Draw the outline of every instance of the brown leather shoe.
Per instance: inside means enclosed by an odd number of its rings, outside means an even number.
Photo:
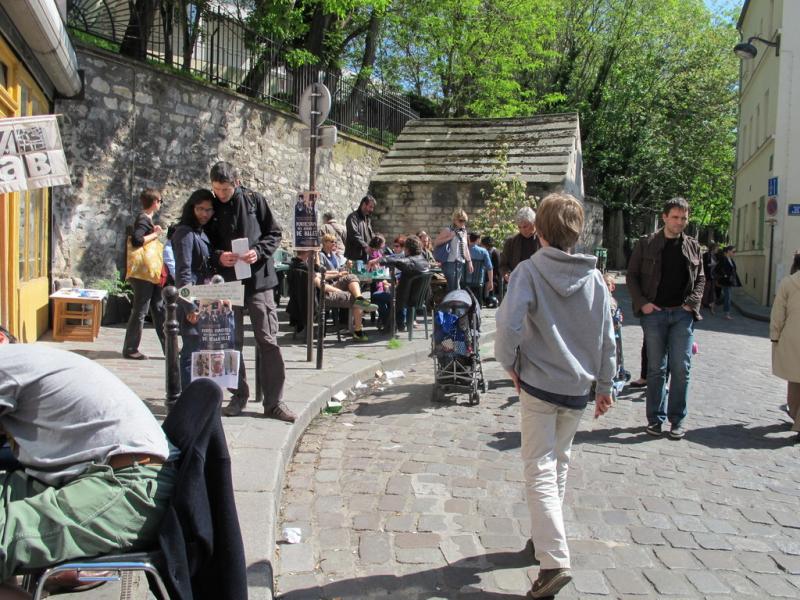
[[[296,415],[281,401],[277,406],[270,408],[265,407],[264,412],[264,417],[291,423],[294,423],[296,419]]]
[[[228,405],[223,410],[223,415],[231,417],[240,416],[247,402],[247,398],[236,397],[232,397]]]
[[[79,573],[78,570],[69,570],[60,572],[50,576],[45,583],[45,590],[51,594],[58,594],[87,591],[103,585],[107,581],[82,581],[81,577],[89,578],[96,577],[100,578],[105,577],[110,577],[114,574],[110,571],[94,571],[84,570]]]

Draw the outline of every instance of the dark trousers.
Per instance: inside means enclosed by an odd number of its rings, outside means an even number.
[[[162,288],[157,284],[134,278],[128,278],[128,282],[132,287],[134,294],[132,310],[128,323],[122,353],[127,354],[138,352],[145,318],[149,311],[163,351],[165,347],[165,338],[164,331],[165,311],[161,293]]]
[[[275,408],[282,399],[285,381],[285,366],[277,339],[279,327],[276,305],[273,290],[271,289],[246,295],[245,300],[260,355],[260,377],[263,390],[263,407],[268,408]],[[244,344],[243,311],[242,307],[234,307],[236,323],[236,348],[241,352]],[[247,382],[243,353],[240,360],[239,386],[235,396],[246,400],[249,396],[249,386]]]

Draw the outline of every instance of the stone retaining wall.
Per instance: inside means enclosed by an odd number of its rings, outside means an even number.
[[[289,234],[290,210],[297,192],[307,187],[309,166],[308,151],[300,148],[300,132],[306,127],[293,115],[280,112],[235,93],[173,74],[93,48],[78,46],[79,63],[85,74],[85,94],[82,100],[57,100],[55,112],[63,115],[60,123],[64,147],[72,175],[72,185],[53,188],[53,277],[77,276],[90,283],[93,279],[112,276],[116,269],[124,270],[126,229],[138,213],[138,194],[149,185],[163,190],[164,204],[159,220],[162,226],[176,221],[185,200],[194,189],[208,186],[208,168],[218,160],[228,160],[239,167],[244,185],[264,193]],[[387,150],[355,138],[343,136],[333,149],[323,149],[317,152],[317,187],[322,193],[321,210],[332,209],[342,223],[367,190],[371,175]]]

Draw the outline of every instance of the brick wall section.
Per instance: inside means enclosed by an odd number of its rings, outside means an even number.
[[[290,209],[296,193],[308,186],[308,150],[301,150],[298,137],[305,126],[294,116],[270,108],[229,91],[177,76],[96,49],[79,46],[78,60],[85,73],[85,94],[82,100],[57,100],[54,111],[63,115],[60,123],[64,147],[72,175],[72,185],[53,188],[53,276],[77,275],[86,281],[111,275],[115,270],[125,267],[125,230],[138,211],[138,193],[147,186],[163,189],[165,201],[160,221],[164,225],[176,221],[183,204],[193,190],[208,186],[208,167],[218,160],[228,160],[239,167],[244,185],[264,193],[288,232]],[[318,188],[323,193],[322,209],[332,209],[342,222],[366,191],[371,177],[386,149],[343,135],[335,148],[318,151]]]

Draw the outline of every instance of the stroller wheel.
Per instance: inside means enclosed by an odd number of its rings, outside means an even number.
[[[471,405],[475,405],[479,404],[480,400],[480,392],[476,391],[472,391],[470,395],[469,401]]]
[[[482,379],[481,382],[481,389],[482,393],[487,393],[488,391],[488,382],[485,380],[487,379]]]

